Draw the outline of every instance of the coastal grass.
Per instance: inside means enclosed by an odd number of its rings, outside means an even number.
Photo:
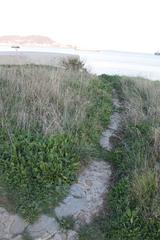
[[[75,181],[78,173],[83,165],[88,163],[92,156],[96,157],[100,155],[99,140],[100,134],[109,121],[110,115],[112,109],[111,98],[111,84],[104,79],[100,79],[88,73],[84,69],[60,68],[60,69],[48,66],[29,65],[13,66],[0,66],[0,167],[0,186],[2,190],[0,195],[0,199],[6,197],[7,206],[9,200],[14,207],[16,212],[20,213],[27,221],[34,221],[40,213],[47,212],[55,206],[66,194],[71,183]],[[1,205],[5,205],[5,201]]]
[[[123,123],[123,130],[119,133],[121,140],[115,149],[110,153],[106,154],[106,160],[111,162],[114,169],[112,187],[107,197],[106,206],[101,215],[101,217],[96,218],[93,223],[80,230],[80,239],[83,240],[93,239],[108,240],[129,240],[127,239],[138,240],[144,239],[147,240],[156,240],[160,239],[160,188],[159,184],[160,180],[160,126],[160,81],[153,82],[145,79],[102,75],[103,78],[113,83],[114,88],[118,90],[120,99],[123,101]]]

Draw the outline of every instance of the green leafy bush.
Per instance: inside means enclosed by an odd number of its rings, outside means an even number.
[[[9,137],[7,130],[1,128],[0,139],[1,137],[0,150],[0,179],[1,181],[9,192],[16,205],[18,210],[26,217],[30,219],[35,217],[37,213],[41,212],[46,205],[52,204],[56,204],[59,199],[59,190],[70,184],[76,177],[76,173],[79,166],[79,157],[76,152],[74,140],[73,136],[65,134],[59,134],[47,137],[39,136],[34,136],[30,133],[21,132],[17,132],[13,135]]]

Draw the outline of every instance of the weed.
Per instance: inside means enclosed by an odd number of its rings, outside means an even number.
[[[64,230],[69,230],[74,229],[74,224],[75,222],[72,216],[68,217],[63,217],[63,218],[59,220],[60,227]]]

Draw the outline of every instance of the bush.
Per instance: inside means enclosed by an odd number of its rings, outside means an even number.
[[[40,212],[43,210],[44,206],[51,204],[56,204],[59,199],[59,190],[61,187],[65,187],[75,180],[77,170],[79,167],[79,157],[76,153],[75,145],[73,136],[65,134],[59,134],[48,137],[38,136],[33,136],[32,133],[18,132],[11,136],[11,140],[6,130],[2,129],[0,135],[1,139],[0,150],[0,180],[8,190],[18,209],[25,217],[30,219],[35,217]]]
[[[76,71],[85,70],[84,65],[85,67],[85,63],[81,60],[80,61],[79,57],[70,57],[62,60],[62,65],[65,69],[70,70]]]

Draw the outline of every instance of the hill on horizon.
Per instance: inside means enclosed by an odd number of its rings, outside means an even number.
[[[50,38],[46,36],[38,35],[29,35],[25,36],[15,35],[7,35],[3,36],[0,36],[0,44],[3,45],[14,45],[31,46],[44,46],[51,47],[68,48],[73,48],[73,46],[68,44],[65,44],[57,42]]]

